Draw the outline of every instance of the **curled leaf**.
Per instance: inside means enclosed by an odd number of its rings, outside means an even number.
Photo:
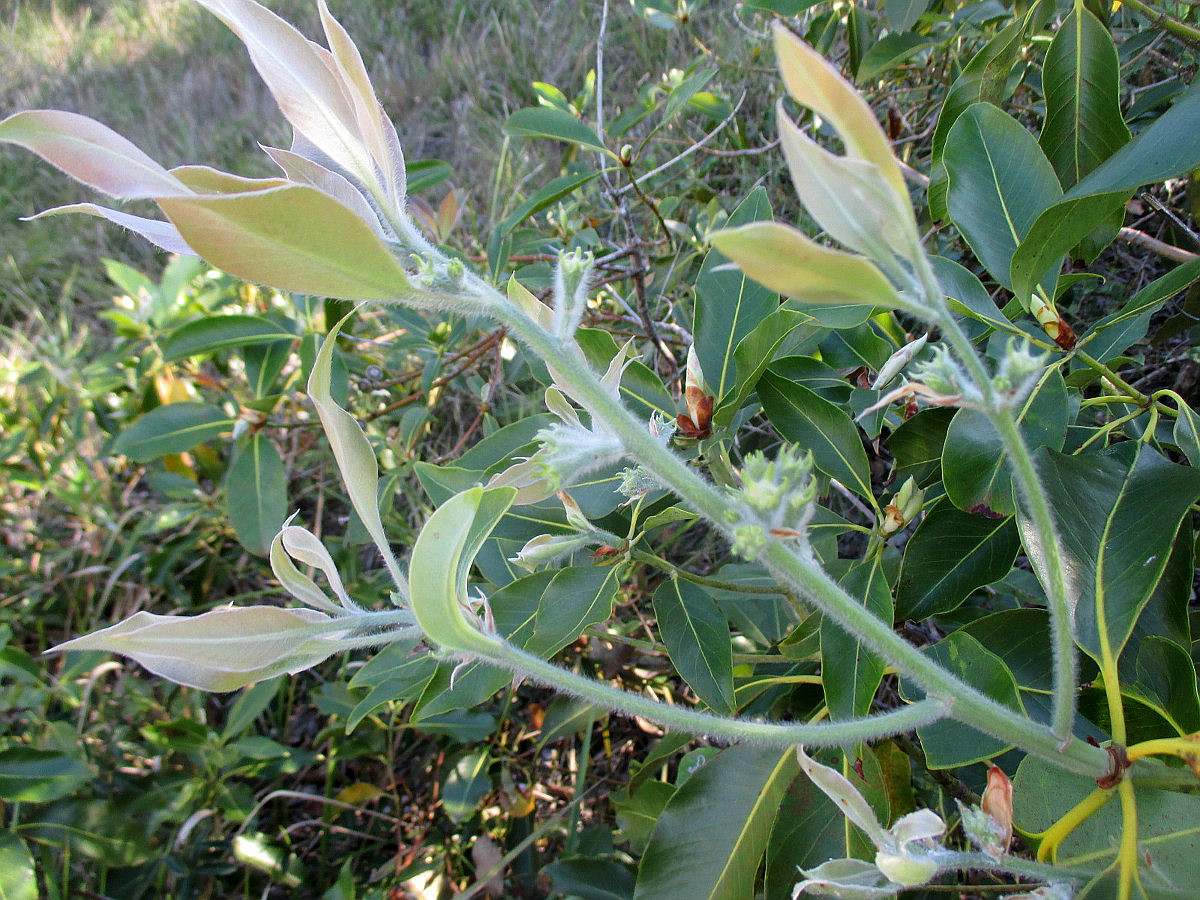
[[[67,213],[80,213],[103,218],[132,231],[165,251],[181,255],[196,256],[196,252],[185,242],[179,232],[171,223],[133,215],[91,203],[84,202],[51,208],[29,217],[24,217],[26,221]]]
[[[310,375],[307,388],[330,443],[344,484],[355,511],[377,546],[398,590],[403,595],[407,594],[407,582],[391,549],[380,517],[377,494],[378,463],[374,452],[359,422],[334,401],[331,392],[332,358],[337,336],[354,311],[335,324],[323,342]]]
[[[414,546],[410,566],[411,590],[410,603],[418,624],[428,639],[450,651],[470,655],[486,655],[494,649],[496,639],[481,632],[478,621],[466,614],[468,576],[475,557],[492,531],[513,503],[516,493],[514,488],[485,488],[475,487],[456,495],[437,509],[425,524]]]
[[[182,685],[215,692],[230,691],[286,672],[291,675],[320,663],[337,649],[336,637],[323,627],[331,618],[314,610],[256,606],[218,609],[193,617],[154,614],[142,611],[117,624],[58,645],[49,652],[57,653],[73,650],[103,650],[130,657],[155,674]]]

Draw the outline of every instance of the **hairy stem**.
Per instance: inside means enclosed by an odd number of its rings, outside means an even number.
[[[1070,737],[1060,738],[1054,732],[967,685],[893,632],[889,624],[881,621],[827,576],[811,555],[782,540],[771,537],[759,558],[784,585],[801,593],[838,624],[903,673],[913,678],[931,697],[953,702],[953,717],[980,730],[1016,744],[1070,771],[1098,778],[1107,768],[1107,754]],[[509,331],[547,362],[597,420],[602,421],[619,438],[628,454],[730,537],[735,525],[758,525],[767,533],[768,525],[748,509],[728,518],[733,508],[727,498],[649,433],[645,423],[639,421],[602,385],[580,357],[513,306],[503,302],[489,285],[473,277],[468,284]],[[1073,696],[1073,678],[1066,681]]]
[[[1047,584],[1046,589],[1050,618],[1054,676],[1052,706],[1052,731],[1064,741],[1069,740],[1074,721],[1078,677],[1074,638],[1073,618],[1068,597],[1065,572],[1056,523],[1046,494],[1038,477],[1031,453],[1026,445],[1010,407],[1002,402],[992,385],[990,376],[970,340],[953,315],[925,258],[920,255],[920,276],[926,299],[934,311],[936,323],[982,394],[986,414],[999,435],[1022,500],[1039,534],[1043,536]]]

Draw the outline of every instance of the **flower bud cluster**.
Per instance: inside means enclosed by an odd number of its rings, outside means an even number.
[[[538,433],[537,438],[542,448],[534,458],[540,464],[542,472],[556,491],[569,485],[581,474],[616,462],[623,456],[623,446],[616,436],[600,431],[590,430],[580,425],[564,424],[551,425]]]
[[[1019,404],[1032,388],[1045,369],[1046,354],[1031,352],[1031,346],[1028,342],[1014,338],[1008,342],[1004,355],[992,380],[993,386],[1007,404]]]
[[[734,530],[734,550],[743,557],[752,558],[758,554],[768,539],[768,531],[772,536],[800,538],[812,514],[812,506],[816,493],[811,454],[792,445],[784,445],[772,460],[759,451],[745,457],[741,472],[742,488],[730,490],[731,496],[739,500],[758,522],[739,525]],[[738,518],[736,510],[730,510],[732,521]]]
[[[960,398],[960,405],[977,404],[981,402],[982,396],[978,388],[963,368],[944,346],[934,346],[932,357],[915,365],[912,372],[912,377],[937,394]]]

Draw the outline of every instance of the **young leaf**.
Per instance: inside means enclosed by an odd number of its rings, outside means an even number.
[[[906,305],[879,269],[865,258],[819,245],[795,229],[778,223],[758,222],[720,231],[711,236],[712,246],[731,259],[749,276],[769,289],[807,303],[820,304],[854,303],[887,308],[901,307]]]
[[[332,449],[344,484],[354,510],[377,546],[396,586],[402,593],[406,593],[407,583],[393,554],[382,524],[377,497],[378,467],[376,456],[359,422],[334,401],[330,391],[333,356],[337,335],[354,312],[350,312],[332,328],[322,343],[310,375],[307,388]]]
[[[0,122],[0,143],[12,143],[30,150],[78,181],[116,197],[127,200],[189,194],[189,189],[131,142],[105,126],[85,116],[58,110],[31,110],[12,115]]]
[[[872,164],[904,203],[908,204],[908,191],[886,136],[863,97],[814,49],[796,37],[778,22],[774,27],[774,40],[782,77],[787,90],[797,102],[809,107],[834,125],[845,145],[848,155],[858,157]]]
[[[314,581],[298,569],[283,546],[283,534],[290,528],[299,526],[290,526],[286,524],[273,538],[269,551],[269,559],[272,570],[280,584],[294,597],[309,606],[333,615],[343,614],[344,610],[330,600]]]
[[[141,611],[120,623],[58,645],[50,651],[56,653],[77,650],[102,650],[130,657],[155,674],[182,685],[215,692],[230,691],[286,672],[291,675],[320,663],[338,648],[321,626],[331,619],[315,610],[254,606],[220,608],[194,617],[161,615]]]
[[[807,210],[829,235],[852,250],[871,256],[889,250],[903,257],[911,256],[918,244],[915,222],[907,194],[901,197],[881,175],[876,165],[863,159],[833,154],[821,147],[799,129],[787,114],[781,101],[777,106],[780,140],[797,194]]]
[[[176,228],[168,222],[133,215],[91,203],[85,202],[65,205],[48,209],[34,215],[22,218],[26,221],[33,221],[45,217],[68,213],[77,213],[90,215],[106,219],[135,233],[166,252],[196,257],[196,251],[186,244]]]
[[[727,622],[713,598],[697,585],[677,579],[672,579],[659,586],[654,595],[654,610],[660,634],[675,668],[700,699],[713,709],[726,715],[735,709],[732,670],[732,652]]]
[[[488,654],[494,649],[495,639],[482,633],[476,625],[469,622],[463,608],[467,600],[467,579],[474,559],[493,529],[510,507],[516,495],[513,488],[484,489],[477,487],[458,494],[441,505],[426,522],[414,546],[410,566],[412,610],[427,639],[451,651],[467,654]]]
[[[159,204],[188,244],[203,258],[232,275],[285,290],[353,300],[396,300],[409,292],[407,274],[369,224],[332,196],[307,185],[291,185],[235,194],[159,198]]]
[[[202,5],[225,23],[244,43],[254,64],[285,116],[299,134],[366,185],[377,184],[376,172],[349,97],[353,90],[345,84],[330,53],[307,39],[293,26],[252,0],[197,0]]]
[[[384,232],[377,215],[365,196],[343,175],[292,151],[263,146],[262,148],[283,171],[289,180],[314,187],[333,197],[356,214],[381,236]]]

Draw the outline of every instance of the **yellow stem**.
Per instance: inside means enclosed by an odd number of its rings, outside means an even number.
[[[1069,835],[1106,804],[1113,794],[1112,790],[1097,788],[1041,834],[1042,840],[1037,851],[1037,860],[1041,862],[1055,862],[1060,845]]]
[[[1128,779],[1124,779],[1118,786],[1122,812],[1122,834],[1118,857],[1119,875],[1119,889],[1118,900],[1129,900],[1135,879],[1141,885],[1137,874],[1138,860],[1138,830],[1136,802],[1133,783]]]

